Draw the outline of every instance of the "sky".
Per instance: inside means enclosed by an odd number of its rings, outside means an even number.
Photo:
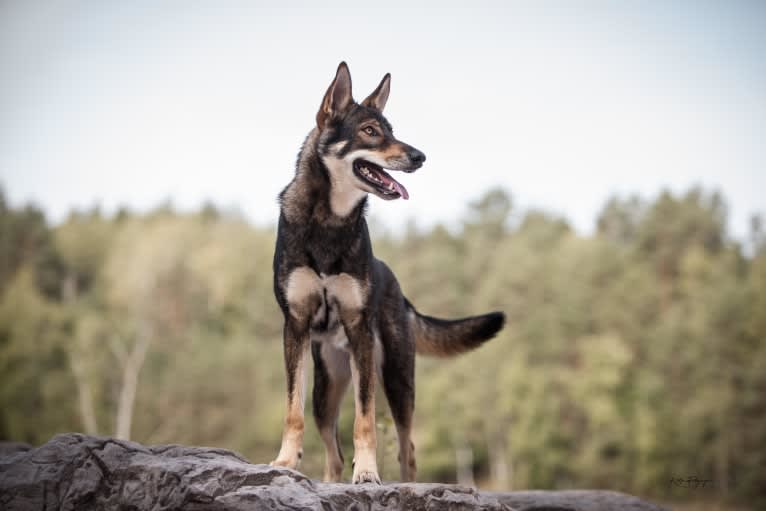
[[[392,74],[391,94],[385,112],[398,138],[424,151],[428,161],[418,172],[400,177],[411,199],[386,202],[371,197],[371,214],[394,232],[412,218],[422,227],[438,223],[457,225],[470,202],[495,185],[509,190],[518,209],[537,208],[567,217],[579,232],[593,232],[596,216],[609,196],[636,194],[652,199],[665,187],[677,193],[696,185],[722,191],[730,206],[729,231],[744,238],[751,214],[766,211],[766,2],[583,1],[579,2],[439,2],[428,5],[394,1],[366,4],[359,2],[261,2],[1,0],[0,5],[0,185],[13,205],[34,201],[56,222],[64,220],[71,209],[98,206],[110,213],[121,205],[144,211],[168,200],[181,209],[194,209],[207,200],[242,212],[257,225],[275,224],[278,215],[277,194],[292,178],[297,150],[313,124],[321,99],[341,59],[350,65],[355,98],[360,101],[375,88],[386,71]]]

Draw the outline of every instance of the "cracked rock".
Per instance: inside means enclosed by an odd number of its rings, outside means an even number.
[[[358,485],[316,482],[293,470],[260,464],[252,464],[238,454],[222,449],[173,445],[147,446],[132,442],[77,434],[57,435],[46,444],[36,448],[16,443],[0,443],[0,509],[9,511],[34,510],[204,510],[208,511],[227,510],[433,510],[604,511],[608,510],[661,511],[659,507],[638,498],[616,492],[588,490],[578,491],[531,491],[502,493],[482,492],[455,485],[416,483],[368,484]]]

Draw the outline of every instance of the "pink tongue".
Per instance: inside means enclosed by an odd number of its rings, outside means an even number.
[[[405,187],[399,183],[395,180],[391,179],[394,186],[394,189],[401,195],[403,199],[407,200],[409,199],[409,195]]]

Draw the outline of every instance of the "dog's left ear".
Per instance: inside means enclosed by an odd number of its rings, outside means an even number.
[[[382,112],[388,99],[390,90],[390,73],[387,73],[383,78],[379,85],[362,103],[363,106],[370,107]]]

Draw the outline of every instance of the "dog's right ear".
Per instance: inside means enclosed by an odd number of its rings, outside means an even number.
[[[351,79],[348,67],[345,62],[341,62],[338,67],[335,78],[329,87],[325,95],[316,117],[317,125],[319,129],[324,128],[329,120],[338,115],[342,114],[346,109],[353,102],[351,86]]]

